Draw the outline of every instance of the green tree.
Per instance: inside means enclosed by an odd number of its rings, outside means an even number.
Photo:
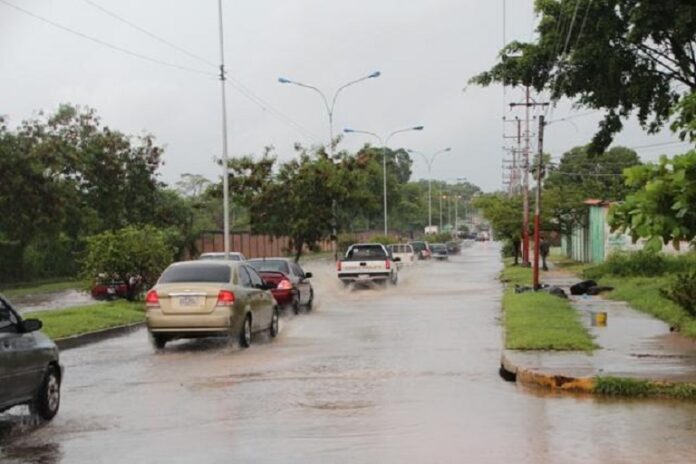
[[[626,201],[611,208],[609,221],[612,229],[630,233],[634,241],[641,237],[647,239],[646,250],[660,250],[664,244],[672,243],[676,249],[681,241],[692,242],[696,236],[696,160],[696,149],[687,153],[670,158],[663,156],[658,163],[650,163],[625,170],[626,184],[638,191],[627,196]]]
[[[615,134],[621,130],[623,120],[634,114],[649,133],[656,133],[676,111],[677,119],[675,130],[683,130],[682,136],[693,130],[694,104],[692,95],[696,92],[696,3],[691,0],[536,0],[535,7],[539,16],[538,37],[534,42],[513,42],[506,45],[500,53],[500,61],[491,69],[473,78],[472,83],[484,85],[499,82],[505,85],[530,85],[538,91],[549,90],[552,100],[557,101],[566,96],[579,106],[605,111],[605,117],[592,143],[592,152],[601,152],[609,146]]]
[[[86,254],[83,263],[82,274],[87,279],[94,279],[101,275],[122,279],[128,286],[129,297],[133,298],[137,293],[138,289],[132,287],[129,278],[139,276],[145,288],[152,286],[166,267],[171,263],[174,257],[174,247],[171,242],[171,235],[165,231],[151,226],[136,227],[135,225],[113,231],[107,231],[87,238]]]
[[[622,174],[625,168],[641,164],[639,158],[635,151],[622,147],[615,147],[603,153],[591,155],[587,146],[572,148],[563,155],[557,166],[552,165],[548,172],[544,185],[542,205],[551,218],[556,230],[564,234],[570,233],[575,226],[584,224],[588,209],[584,201],[591,198],[612,201],[620,201],[636,189],[625,184]]]
[[[499,192],[495,193],[481,195],[475,198],[473,202],[473,206],[480,210],[493,229],[497,238],[506,240],[511,244],[514,250],[514,256],[515,264],[518,264],[521,238],[523,228],[522,217],[522,208],[523,204],[521,195],[510,196],[503,193]]]

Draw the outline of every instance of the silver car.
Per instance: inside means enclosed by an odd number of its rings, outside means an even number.
[[[54,342],[40,331],[42,325],[41,321],[34,319],[23,320],[6,299],[0,296],[0,412],[20,404],[28,404],[31,411],[46,420],[50,420],[57,414],[60,403],[60,389],[63,373],[59,360],[59,352]]]

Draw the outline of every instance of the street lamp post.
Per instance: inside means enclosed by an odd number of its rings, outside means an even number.
[[[399,133],[414,131],[419,131],[423,130],[424,126],[415,126],[394,131],[389,134],[386,139],[381,137],[375,133],[368,131],[345,128],[343,133],[356,133],[368,135],[375,137],[380,143],[382,147],[383,159],[383,199],[384,221],[384,234],[388,236],[388,223],[387,200],[387,174],[386,176],[387,168],[386,161],[388,144],[391,137]]]
[[[439,154],[451,151],[451,146],[433,153],[429,158],[424,153],[414,150],[406,150],[410,153],[420,155],[424,160],[426,164],[428,171],[428,196],[429,216],[429,220],[428,222],[429,228],[432,228],[432,183],[431,168],[433,163],[435,159]]]
[[[314,91],[320,95],[325,106],[329,121],[329,132],[330,136],[329,143],[329,150],[332,157],[334,153],[334,139],[333,132],[334,112],[338,96],[342,91],[348,87],[366,80],[379,77],[382,73],[380,71],[376,71],[368,75],[349,82],[339,87],[333,95],[330,102],[325,93],[318,88],[317,87],[282,77],[278,77],[278,82],[282,84],[290,84],[309,89]]]
[[[440,216],[440,227],[439,232],[442,233],[443,227],[443,217],[442,200],[447,198],[447,196],[443,194],[442,195],[442,190],[440,190],[440,200],[439,204]]]
[[[338,96],[345,89],[350,86],[366,80],[376,78],[381,75],[381,71],[375,71],[369,75],[356,79],[345,84],[338,88],[333,95],[330,103],[324,92],[317,87],[282,77],[278,77],[278,82],[282,84],[290,84],[309,89],[314,91],[320,95],[325,106],[329,121],[329,153],[333,159],[335,146],[334,141],[333,130],[334,112]],[[332,215],[333,219],[332,230],[332,244],[334,259],[338,260],[337,251],[336,199],[332,199]]]

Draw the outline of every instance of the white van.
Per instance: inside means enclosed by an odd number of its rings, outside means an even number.
[[[416,256],[412,245],[408,244],[394,244],[390,245],[387,245],[394,258],[400,258],[400,265],[411,265],[416,260]]]

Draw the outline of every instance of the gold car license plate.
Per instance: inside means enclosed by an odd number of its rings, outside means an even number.
[[[198,303],[198,298],[194,296],[183,296],[179,297],[179,305],[182,306],[196,306]]]

